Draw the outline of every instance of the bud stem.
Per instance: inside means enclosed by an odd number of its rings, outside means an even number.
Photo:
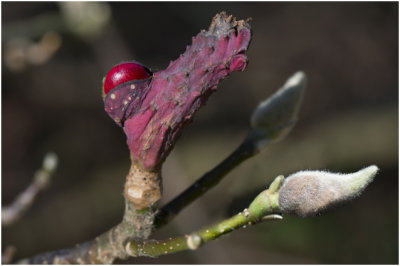
[[[158,228],[166,224],[170,221],[184,208],[207,192],[209,190],[217,185],[224,177],[229,172],[247,159],[253,156],[259,152],[254,143],[246,140],[224,160],[210,171],[206,173],[184,191],[171,201],[161,208],[156,217],[155,224],[155,228]]]
[[[174,238],[170,238],[166,240],[133,240],[127,243],[126,246],[127,252],[132,256],[145,256],[156,257],[167,254],[175,253],[179,251],[197,249],[202,245],[223,235],[240,228],[245,228],[256,224],[260,222],[282,219],[283,218],[279,215],[278,196],[277,189],[272,194],[269,190],[265,190],[259,194],[250,205],[250,207],[245,209],[241,212],[223,221],[187,235]],[[279,189],[278,183],[282,183],[282,176],[278,176],[270,186]]]

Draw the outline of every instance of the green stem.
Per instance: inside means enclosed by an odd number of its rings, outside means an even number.
[[[135,241],[128,242],[127,248],[130,248],[132,256],[146,256],[155,257],[166,254],[169,254],[185,250],[196,249],[202,245],[234,230],[245,226],[254,224],[249,216],[248,218],[243,212],[219,223],[188,235],[159,241],[155,240]]]
[[[238,148],[234,151],[224,160],[218,165],[201,177],[194,183],[179,195],[160,209],[160,210],[156,216],[154,229],[158,229],[172,220],[181,210],[200,197],[220,182],[226,174],[236,167],[242,162],[260,152],[254,142],[246,138]]]
[[[223,235],[240,228],[245,228],[263,221],[278,219],[282,218],[279,214],[278,194],[275,190],[272,194],[267,190],[265,190],[259,194],[250,205],[249,208],[235,215],[230,218],[213,225],[187,235],[174,238],[170,238],[166,240],[134,240],[127,243],[126,247],[127,253],[133,256],[146,256],[155,257],[166,254],[169,254],[185,250],[196,249],[207,242],[218,238]],[[280,185],[282,180],[277,180],[280,181]]]

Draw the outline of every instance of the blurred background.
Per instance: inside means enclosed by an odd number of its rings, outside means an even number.
[[[210,243],[196,251],[189,251],[155,258],[136,258],[122,263],[281,264],[301,263],[358,264],[398,264],[398,3],[391,2],[377,3],[228,3],[151,3],[61,2],[31,3],[5,2],[2,6],[2,204],[7,205],[30,183],[46,152],[53,151],[59,156],[60,164],[49,189],[40,194],[32,208],[14,225],[2,228],[2,247],[13,245],[17,248],[16,259],[31,256],[41,252],[68,247],[95,237],[120,221],[124,210],[122,188],[130,162],[124,133],[105,113],[101,95],[101,79],[114,64],[131,59],[144,63],[154,71],[163,69],[182,52],[201,29],[206,29],[215,14],[224,10],[240,19],[252,17],[253,38],[248,55],[250,62],[244,73],[235,73],[224,81],[184,132],[163,167],[165,203],[226,157],[241,142],[248,128],[250,115],[257,104],[276,90],[297,70],[304,70],[308,78],[308,85],[297,125],[286,139],[237,167],[219,185],[186,209],[171,223],[153,235],[159,239],[185,234],[239,212],[276,176],[306,169],[326,169],[336,172],[351,172],[375,163],[381,169],[375,180],[359,198],[324,215],[306,219],[286,217],[280,222],[271,222],[240,230]]]

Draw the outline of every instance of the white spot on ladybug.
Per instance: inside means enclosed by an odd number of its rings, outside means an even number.
[[[126,100],[124,100],[123,104],[126,105],[128,104],[128,101]]]
[[[174,248],[171,246],[168,248],[171,250]]]
[[[178,247],[181,245],[178,243],[175,245]]]
[[[110,98],[114,100],[116,97],[116,96],[113,92],[110,96]]]
[[[132,90],[135,89],[135,84],[131,84],[130,87]]]

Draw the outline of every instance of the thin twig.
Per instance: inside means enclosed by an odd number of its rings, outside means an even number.
[[[52,176],[56,169],[58,162],[57,156],[53,153],[48,153],[44,158],[42,168],[38,170],[35,174],[32,182],[23,192],[19,194],[13,202],[9,205],[2,208],[2,226],[9,226],[18,220],[29,208],[33,203],[35,199],[39,192],[45,189],[49,184]]]
[[[184,208],[193,202],[219,183],[224,177],[228,173],[242,162],[258,153],[259,151],[252,141],[244,141],[241,145],[219,164],[210,171],[206,173],[179,195],[160,209],[156,216],[154,229],[157,229],[167,224]]]
[[[13,246],[7,246],[5,249],[4,253],[2,255],[2,264],[9,264],[13,260],[16,250],[17,249]]]

